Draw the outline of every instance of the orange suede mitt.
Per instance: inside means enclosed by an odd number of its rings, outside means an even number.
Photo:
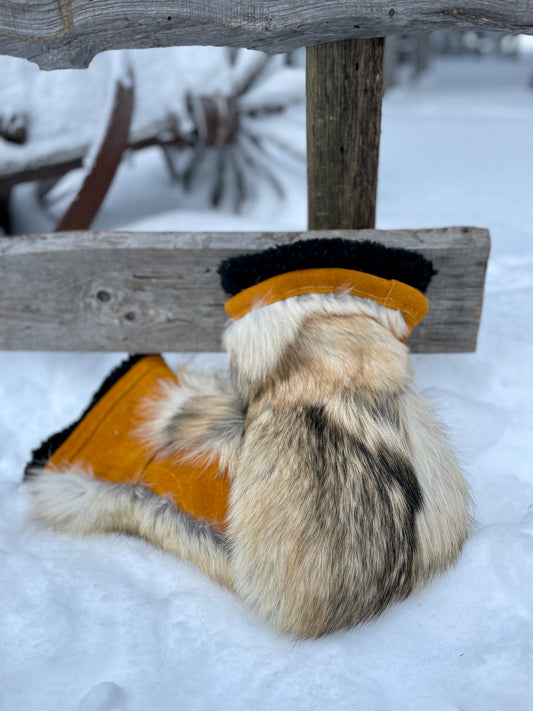
[[[133,357],[110,374],[88,409],[77,423],[50,438],[33,453],[33,461],[27,466],[27,472],[32,466],[44,464],[45,470],[62,469],[69,466],[89,467],[97,478],[116,483],[131,484],[141,483],[157,494],[170,497],[182,510],[197,519],[205,521],[221,532],[225,531],[229,483],[227,478],[214,463],[181,461],[175,457],[155,456],[135,434],[142,423],[141,406],[144,399],[155,394],[159,380],[177,379],[160,355]]]

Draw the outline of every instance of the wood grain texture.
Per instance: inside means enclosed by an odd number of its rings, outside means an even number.
[[[23,57],[35,62],[43,69],[86,67],[96,53],[110,49],[157,47],[183,45],[209,45],[256,48],[269,52],[287,51],[300,47],[355,37],[366,38],[402,33],[442,29],[473,30],[494,30],[533,34],[533,5],[527,0],[504,1],[466,0],[459,5],[441,0],[399,0],[395,2],[380,0],[344,0],[340,2],[320,0],[310,3],[304,0],[130,0],[4,0],[0,5],[0,53]]]
[[[372,230],[288,233],[64,233],[0,239],[0,350],[56,350],[158,352],[164,351],[201,352],[219,351],[226,318],[223,307],[226,297],[220,286],[217,271],[218,264],[227,257],[299,239],[340,236],[351,239],[374,239],[386,245],[416,250],[432,260],[437,271],[428,291],[430,310],[428,316],[414,331],[409,344],[415,352],[457,352],[474,350],[482,305],[484,280],[489,248],[489,236],[487,230],[465,227],[432,230],[376,231]]]
[[[375,222],[383,84],[384,38],[345,40],[307,48],[306,53],[308,224],[310,230],[374,228]]]

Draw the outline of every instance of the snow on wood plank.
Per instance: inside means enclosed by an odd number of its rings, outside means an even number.
[[[484,228],[456,227],[447,229],[382,231],[371,230],[288,233],[180,233],[74,232],[1,239],[0,247],[0,350],[62,350],[156,352],[212,352],[221,350],[221,335],[227,318],[223,307],[226,297],[220,286],[216,267],[226,257],[300,239],[341,236],[352,239],[375,239],[386,245],[416,250],[432,260],[438,272],[428,290],[430,313],[414,331],[409,344],[415,352],[461,352],[474,351],[482,304],[485,272],[489,249],[489,234]]]
[[[520,33],[533,33],[533,6],[526,0],[517,0],[513,3],[482,0],[467,0],[459,6],[442,0],[414,0],[397,3],[381,0],[366,2],[347,0],[335,3],[325,0],[310,3],[303,0],[249,0],[237,3],[226,0],[117,0],[111,3],[106,0],[63,0],[59,2],[48,0],[8,1],[0,3],[0,52],[30,59],[44,69],[86,67],[97,52],[110,49],[157,47],[183,45],[211,45],[255,48],[270,52],[280,52],[340,39],[378,37],[398,33],[444,29],[496,30]]]

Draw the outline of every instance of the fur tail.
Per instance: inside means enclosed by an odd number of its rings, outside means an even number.
[[[57,530],[78,535],[112,532],[120,532],[141,537],[166,552],[193,563],[216,582],[234,591],[229,564],[229,548],[226,538],[207,525],[200,523],[183,512],[170,500],[155,494],[143,486],[115,484],[100,480],[85,471],[72,469],[64,472],[45,472],[33,470],[25,483],[38,515],[53,525]]]

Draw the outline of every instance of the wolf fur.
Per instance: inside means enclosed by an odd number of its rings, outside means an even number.
[[[231,483],[227,534],[223,535],[185,515],[168,500],[140,487],[98,481],[85,472],[36,473],[27,484],[38,514],[62,531],[81,535],[114,531],[141,536],[162,549],[194,564],[214,580],[230,589],[279,631],[299,637],[315,637],[372,619],[453,563],[461,550],[469,529],[469,496],[464,477],[431,408],[413,388],[408,349],[402,342],[408,330],[400,313],[354,296],[328,294],[299,296],[256,309],[227,327],[224,339],[230,362],[231,378],[181,371],[179,385],[165,383],[151,404],[143,435],[155,451],[163,449],[168,454],[210,455],[227,468]]]

